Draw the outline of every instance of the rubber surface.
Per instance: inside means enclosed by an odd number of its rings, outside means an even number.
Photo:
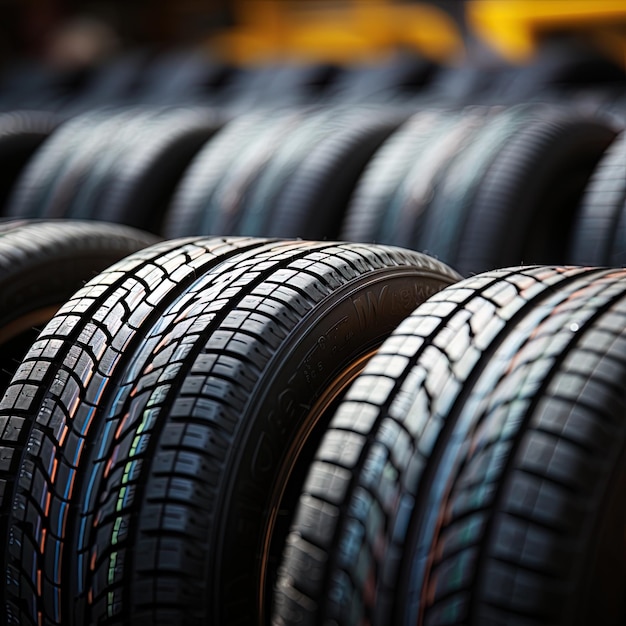
[[[325,421],[325,409],[376,346],[418,302],[457,279],[457,275],[432,259],[410,251],[350,244],[233,239],[167,241],[132,256],[96,278],[64,305],[28,353],[0,405],[0,415],[13,448],[23,449],[20,461],[8,474],[19,476],[2,504],[9,529],[5,555],[8,623],[119,624],[253,623],[264,607],[289,517],[292,492],[297,493],[308,440]]]
[[[159,233],[163,214],[170,198],[184,170],[200,147],[211,137],[220,123],[215,113],[204,109],[182,107],[176,108],[137,109],[133,108],[117,111],[96,111],[78,116],[65,124],[31,161],[16,185],[16,191],[9,203],[7,215],[21,217],[60,217],[104,220],[123,223]]]
[[[561,263],[565,257],[573,216],[592,172],[617,133],[616,129],[602,117],[580,114],[557,107],[530,107],[524,118],[524,126],[500,149],[481,179],[467,214],[465,226],[455,239],[449,238],[440,258],[452,263],[463,275],[516,264]]]
[[[58,116],[49,113],[34,111],[15,111],[0,114],[0,215],[4,215],[6,202],[23,168],[35,152],[57,127],[60,122]]]
[[[386,111],[362,107],[354,115],[348,116],[336,130],[323,138],[302,161],[297,170],[283,180],[281,190],[272,201],[273,205],[267,215],[262,231],[270,236],[283,237],[301,237],[311,239],[336,239],[351,195],[369,161],[385,141],[404,121],[406,116],[392,110]]]
[[[265,234],[261,225],[256,223],[256,216],[264,217],[266,209],[262,196],[259,202],[251,203],[250,197],[263,179],[270,183],[275,182],[275,176],[267,173],[277,153],[293,134],[301,131],[303,126],[313,125],[309,109],[296,109],[292,111],[273,113],[251,113],[229,123],[222,132],[206,145],[193,161],[181,181],[166,216],[165,223],[167,233],[198,235],[240,235],[261,236]],[[248,223],[244,229],[240,223],[247,217]],[[281,174],[281,167],[273,167],[277,170],[276,177]]]
[[[351,241],[364,241],[391,244],[395,239],[397,221],[407,178],[411,169],[418,169],[428,148],[450,123],[450,118],[455,116],[448,111],[427,110],[415,114],[385,141],[369,162],[359,180],[350,200],[341,231],[341,237]]]
[[[625,473],[626,425],[623,420],[626,341],[623,331],[626,302],[623,271],[576,268],[527,267],[492,271],[461,282],[432,296],[396,329],[345,394],[316,453],[300,497],[277,584],[273,624],[529,624],[562,624],[621,623],[624,613],[620,604],[626,573],[622,560],[612,565],[610,554],[623,554],[625,510],[621,496]]]
[[[88,280],[116,261],[157,241],[155,236],[134,229],[110,224],[60,221],[50,222],[42,221],[12,220],[0,224],[0,342],[2,355],[0,377],[0,391],[4,391],[12,374],[41,328],[64,302]]]
[[[626,131],[622,130],[608,148],[592,174],[575,217],[568,253],[568,262],[581,265],[623,265],[626,261],[626,240],[619,226],[626,202]]]

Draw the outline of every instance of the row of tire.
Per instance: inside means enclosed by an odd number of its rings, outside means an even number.
[[[159,106],[195,102],[200,104],[243,110],[269,104],[277,106],[310,104],[321,101],[355,101],[362,99],[392,100],[398,98],[415,96],[435,72],[435,64],[416,54],[397,55],[385,61],[361,66],[340,66],[327,63],[270,63],[247,67],[236,67],[193,51],[165,52],[160,54],[138,50],[91,68],[59,69],[35,63],[19,64],[9,70],[0,79],[3,95],[0,99],[0,109],[36,108],[71,115],[102,106]]]
[[[44,113],[13,112],[0,117],[0,142],[2,217],[93,219],[127,224],[169,238],[200,235],[253,236],[379,242],[428,252],[465,274],[521,263],[620,265],[625,257],[626,149],[625,117],[560,103],[530,103],[506,107],[488,106],[412,109],[371,106],[349,106],[260,110],[226,118],[214,109],[187,107],[90,111],[59,124],[57,119]]]
[[[21,219],[0,225],[2,388],[0,407],[0,534],[3,576],[1,624],[299,624],[303,623],[548,624],[623,623],[624,555],[623,296],[622,270],[567,267],[562,264],[621,265],[625,253],[626,145],[623,117],[592,104],[533,103],[510,106],[320,106],[248,111],[194,107],[99,109],[68,117],[16,111],[1,116],[0,159],[6,154],[4,217]],[[491,270],[466,280],[434,258],[409,250],[426,250],[465,275]],[[46,221],[53,217],[128,223],[142,231],[103,222]],[[522,262],[557,265],[493,270]],[[162,244],[142,229],[168,238]]]
[[[0,515],[2,624],[276,624],[481,624],[620,624],[624,622],[626,488],[626,277],[621,269],[550,266],[528,266],[494,270],[465,279],[434,258],[406,249],[370,244],[229,237],[190,237],[154,243],[154,236],[119,225],[72,221],[5,222],[0,231],[0,338],[6,375],[0,407]],[[46,325],[33,335],[31,323]]]
[[[15,62],[0,73],[0,111],[31,109],[55,111],[66,118],[101,106],[157,106],[193,103],[241,112],[261,107],[371,102],[412,102],[413,106],[444,101],[457,106],[477,103],[510,104],[531,99],[570,96],[586,98],[609,105],[624,102],[624,69],[601,53],[574,39],[546,43],[538,52],[535,59],[527,65],[513,65],[500,60],[484,63],[469,60],[449,66],[440,65],[415,51],[396,52],[368,62],[340,64],[327,62],[269,62],[253,65],[233,65],[193,50],[164,51],[132,50],[92,66],[72,68],[57,67],[34,61]]]

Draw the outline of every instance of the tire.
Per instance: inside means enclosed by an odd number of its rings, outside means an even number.
[[[6,202],[21,172],[30,158],[44,141],[60,123],[56,115],[43,112],[31,111],[16,111],[14,112],[0,113],[0,215],[4,214]]]
[[[441,204],[432,213],[433,221],[418,244],[418,249],[429,250],[443,260],[453,265],[464,275],[517,264],[563,263],[567,253],[567,244],[574,214],[591,173],[616,135],[616,130],[601,118],[573,113],[558,107],[532,107],[525,117],[523,127],[501,147],[479,178],[475,194],[464,200],[469,206],[455,234],[446,225],[450,205],[443,194],[439,199]],[[471,168],[470,152],[464,156]]]
[[[516,354],[505,379],[481,399],[486,409],[476,420],[474,435],[465,440],[462,465],[450,478],[446,517],[434,543],[428,594],[434,601],[423,609],[425,623],[450,624],[449,611],[470,588],[467,623],[525,623],[582,626],[586,624],[623,624],[626,618],[623,589],[626,585],[624,524],[626,517],[623,494],[626,483],[626,438],[623,387],[626,377],[626,339],[623,330],[626,308],[623,271],[605,270],[579,283],[581,292],[553,309],[550,316],[534,329],[524,329],[525,344]],[[484,379],[492,375],[496,363],[504,360],[500,349]],[[462,581],[452,573],[463,568]],[[479,537],[471,533],[484,523]]]
[[[63,123],[37,151],[30,160],[17,181],[8,203],[6,215],[15,218],[38,218],[42,217],[55,218],[63,217],[74,194],[86,177],[88,172],[106,153],[106,146],[112,143],[121,126],[128,123],[132,114],[127,111],[125,115],[104,111],[99,111],[77,116]]]
[[[325,138],[314,146],[292,175],[284,179],[281,191],[272,202],[273,206],[267,211],[262,231],[273,237],[337,240],[349,199],[366,165],[382,144],[406,119],[403,114],[372,109],[363,111],[353,119],[346,121],[345,126]],[[241,227],[245,234],[245,223]]]
[[[427,110],[413,115],[385,141],[369,162],[359,180],[349,203],[340,233],[341,238],[350,241],[390,244],[393,240],[393,226],[395,222],[395,208],[400,205],[394,199],[400,192],[402,183],[411,167],[419,158],[442,125],[446,112],[434,110]]]
[[[611,261],[613,266],[623,267],[626,266],[626,199],[625,199],[617,225],[617,231],[611,253]]]
[[[11,216],[33,216],[104,220],[125,224],[160,233],[164,211],[184,170],[196,152],[211,137],[219,123],[214,114],[206,110],[183,108],[159,109],[130,109],[119,112],[103,111],[79,116],[64,128],[65,132],[48,145],[21,182],[21,191],[8,209]]]
[[[316,150],[333,132],[340,132],[351,112],[328,108],[318,110],[303,110],[297,117],[290,116],[281,124],[279,140],[258,149],[258,155],[254,160],[260,164],[253,172],[254,176],[248,176],[244,186],[236,185],[224,189],[223,198],[227,203],[230,197],[239,196],[236,206],[226,204],[216,225],[216,232],[226,232],[232,234],[251,236],[258,236],[266,234],[272,213],[287,182],[294,176],[312,151]]]
[[[390,114],[377,118],[368,113],[351,109],[321,109],[303,108],[256,116],[243,116],[242,121],[204,149],[181,182],[166,220],[166,232],[189,232],[184,225],[184,217],[191,215],[197,232],[204,234],[319,238],[336,238],[343,207],[366,161],[384,138],[400,123],[402,116]]]
[[[9,221],[2,223],[0,233],[0,345],[2,352],[0,371],[0,392],[5,390],[17,366],[36,337],[38,329],[48,322],[65,300],[88,280],[119,259],[155,242],[154,236],[130,228],[107,224],[58,221],[54,222]]]
[[[482,146],[481,139],[494,133],[483,128],[488,125],[489,129],[495,126],[501,126],[500,117],[496,112],[495,119],[489,119],[489,109],[482,108],[474,110],[470,109],[462,112],[460,116],[449,116],[441,130],[426,147],[419,160],[414,163],[402,183],[400,191],[394,199],[396,217],[392,227],[393,231],[392,239],[399,245],[416,249],[423,247],[430,250],[436,255],[440,255],[440,243],[438,239],[432,240],[424,235],[432,221],[432,214],[439,197],[448,190],[446,186],[451,170],[458,170],[457,164],[470,152],[478,146]],[[446,208],[449,212],[447,222],[448,228],[456,228],[459,218],[451,208]],[[462,186],[468,180],[468,174],[461,170],[459,178],[460,197],[468,190]],[[480,166],[480,162],[473,161],[477,170]]]
[[[70,216],[80,216],[84,208],[91,209],[89,217],[127,224],[157,233],[162,232],[163,218],[172,195],[186,168],[200,148],[210,140],[221,123],[214,112],[199,108],[182,107],[163,110],[153,116],[149,114],[143,119],[137,118],[135,136],[117,137],[119,146],[112,147],[114,157],[109,170],[104,176],[94,176],[95,181],[88,179],[85,188],[91,183],[94,189],[92,193],[93,202],[82,202],[78,194],[69,212]]]
[[[223,211],[235,217],[239,213],[244,191],[258,175],[281,141],[304,119],[305,111],[288,113],[248,113],[228,122],[196,155],[183,175],[176,189],[164,220],[164,233],[168,238],[216,234],[223,235],[234,235],[232,227],[224,224]]]
[[[585,191],[574,221],[567,262],[580,265],[600,265],[619,266],[626,262],[626,238],[618,236],[620,219],[626,204],[626,130],[623,130],[610,145],[595,169]]]
[[[423,248],[430,250],[433,255],[458,262],[457,255],[458,240],[462,238],[464,223],[472,213],[472,204],[485,174],[496,160],[499,153],[529,120],[529,106],[521,105],[504,109],[500,107],[478,107],[484,118],[481,125],[465,141],[460,150],[454,151],[455,145],[451,144],[449,155],[444,154],[438,158],[442,164],[436,178],[424,192],[427,200],[422,202],[421,219],[412,225],[409,221],[399,230],[407,240],[405,245],[415,249]],[[414,193],[408,192],[408,215],[416,211],[411,205],[417,204],[413,197]],[[413,186],[421,184],[418,170],[412,182]]]
[[[273,624],[429,624],[556,624],[623,623],[624,614],[604,608],[617,604],[626,579],[623,555],[626,508],[621,497],[625,475],[626,423],[623,419],[626,340],[623,332],[626,309],[624,271],[577,268],[526,267],[493,271],[466,280],[435,294],[396,329],[348,389],[314,455],[289,532],[275,593]],[[607,550],[620,560],[612,574]]]
[[[342,103],[348,102],[361,104],[365,102],[370,103],[376,102],[385,103],[417,95],[427,86],[438,69],[435,63],[413,52],[407,51],[402,51],[382,63],[374,64],[355,64],[350,67],[345,68],[329,86],[328,93],[333,102]]]
[[[25,357],[0,406],[0,418],[14,425],[10,435],[22,448],[17,481],[5,497],[8,525],[6,605],[9,623],[122,624],[255,623],[262,620],[293,498],[307,462],[309,445],[324,427],[326,412],[372,352],[415,304],[458,278],[454,272],[416,252],[351,244],[233,239],[187,239],[163,243],[131,256],[94,279],[59,311]]]
[[[37,336],[37,327],[48,322],[64,302],[90,278],[116,261],[154,242],[154,236],[117,225],[58,221],[52,222],[30,222],[23,220],[0,222],[0,346],[2,350],[2,360],[0,370],[0,385],[3,396],[12,375]],[[13,436],[21,430],[21,417],[0,416],[0,535],[4,551],[7,540],[7,519],[10,496],[14,487],[25,442]],[[0,590],[2,598],[1,624],[14,623],[12,615],[4,605],[5,585],[4,580]],[[3,575],[9,575],[5,567]]]
[[[367,224],[376,226],[379,231],[370,233],[376,240],[414,249],[423,246],[435,255],[440,253],[438,242],[421,235],[432,221],[431,212],[442,191],[447,193],[448,179],[453,179],[457,182],[455,202],[461,204],[473,180],[468,171],[458,167],[457,163],[462,162],[468,152],[472,154],[471,163],[479,171],[481,162],[492,155],[494,142],[504,141],[505,136],[501,129],[508,124],[512,133],[514,126],[512,122],[520,114],[485,108],[477,108],[456,112],[452,111],[438,112],[434,122],[429,123],[429,114],[417,114],[416,119],[417,126],[406,133],[416,133],[413,156],[407,159],[401,152],[392,156],[392,150],[364,175],[361,186],[355,193],[349,209],[350,214],[346,226],[358,223],[360,218]],[[403,172],[402,178],[392,187],[383,177],[399,160],[408,160],[409,165],[400,165],[398,169]],[[448,208],[449,213],[446,224],[449,229],[456,227],[459,218],[453,208]],[[377,218],[367,217],[373,211],[378,214]],[[449,174],[450,170],[455,170],[456,178]],[[396,179],[397,174],[390,179]]]

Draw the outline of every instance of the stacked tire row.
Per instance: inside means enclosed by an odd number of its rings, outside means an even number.
[[[216,110],[192,107],[95,111],[79,115],[50,130],[46,140],[24,120],[29,116],[6,115],[6,143],[32,150],[18,173],[7,168],[3,194],[6,198],[4,217],[92,219],[123,223],[170,238],[196,235],[251,236],[379,242],[429,252],[465,275],[520,263],[616,263],[626,252],[620,217],[624,211],[624,123],[614,116],[562,104],[530,103],[512,106],[434,107],[414,112],[401,108],[362,105],[254,111],[227,119]],[[6,148],[8,162],[14,149]],[[18,134],[29,146],[15,140]]]
[[[3,350],[0,411],[0,625],[331,624],[426,624],[623,624],[626,619],[626,505],[625,343],[626,277],[620,266],[626,256],[626,134],[623,115],[611,111],[589,100],[511,103],[410,100],[364,104],[316,102],[278,108],[210,106],[202,98],[110,108],[61,105],[62,113],[14,111],[0,114],[0,190],[6,222],[0,223],[0,344]],[[259,73],[258,88],[281,88]]]
[[[531,266],[494,270],[465,279],[435,260],[418,252],[381,245],[261,239],[196,237],[159,242],[127,256],[93,278],[62,304],[22,357],[0,403],[0,523],[3,624],[408,624],[619,624],[624,620],[626,429],[624,418],[626,278],[622,269],[549,266]],[[121,255],[151,243],[128,228],[90,223],[7,223],[0,243],[13,236],[13,257],[47,258],[49,270],[68,275],[58,260],[81,238],[89,257]],[[42,304],[52,297],[31,285],[22,288],[43,323]],[[86,261],[69,272],[75,282],[88,273]],[[41,262],[30,261],[23,274],[43,271]]]
[[[317,450],[297,508],[277,586],[274,624],[621,624],[625,618],[624,499],[626,425],[624,420],[625,280],[624,270],[541,266],[486,272],[438,293],[399,326],[348,391]]]
[[[172,51],[156,54],[147,50],[136,50],[91,68],[61,69],[30,63],[20,64],[0,75],[0,110],[33,109],[55,112],[65,118],[96,108],[110,107],[179,105],[193,103],[241,112],[265,106],[273,107],[367,101],[387,102],[412,100],[423,95],[438,74],[443,85],[451,80],[443,69],[416,52],[397,53],[380,62],[346,64],[342,65],[327,62],[269,63],[239,67],[194,51]]]
[[[179,623],[205,621],[250,623],[258,612],[257,603],[270,594],[289,520],[313,443],[319,438],[330,411],[363,364],[398,323],[431,294],[459,278],[439,262],[415,252],[363,245],[241,238],[190,238],[160,243],[128,257],[91,280],[62,306],[29,348],[0,403],[2,482],[3,600],[7,623]],[[130,591],[129,580],[137,569],[139,589]]]
[[[192,103],[242,112],[268,106],[272,108],[289,106],[368,102],[408,104],[414,108],[429,102],[447,102],[456,106],[481,103],[509,105],[517,102],[541,99],[579,99],[618,110],[624,101],[624,70],[619,64],[579,42],[559,41],[543,45],[532,62],[520,66],[506,63],[501,59],[487,63],[472,60],[443,66],[414,50],[390,53],[376,61],[338,64],[330,62],[279,62],[237,66],[191,50],[184,50],[156,53],[145,50],[134,50],[90,68],[64,69],[28,61],[0,71],[0,112],[23,109],[56,112],[64,119],[95,108],[110,107],[179,105]]]

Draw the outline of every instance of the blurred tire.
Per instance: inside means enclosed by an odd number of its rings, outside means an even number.
[[[8,215],[15,217],[57,217],[103,220],[122,223],[156,232],[161,231],[163,214],[181,176],[194,155],[212,135],[220,123],[212,111],[182,107],[158,109],[128,109],[120,111],[96,111],[79,116],[68,122],[35,155],[19,180],[8,207]]]
[[[515,264],[562,263],[567,254],[567,245],[574,215],[590,176],[605,151],[617,134],[616,129],[602,118],[575,113],[559,108],[532,107],[523,119],[523,125],[502,144],[480,176],[475,193],[465,214],[463,227],[452,234],[446,224],[450,207],[444,194],[440,198],[440,205],[432,214],[434,220],[417,247],[430,250],[440,258],[452,264],[464,275]],[[469,169],[473,168],[470,149],[463,157]]]
[[[624,215],[626,211],[626,130],[623,130],[607,149],[594,170],[586,188],[573,225],[568,262],[580,265],[596,265],[623,266],[626,262],[626,219]]]
[[[450,113],[446,111],[428,110],[413,115],[385,141],[368,163],[356,186],[348,205],[340,233],[342,238],[351,241],[374,242],[388,244],[394,240],[394,230],[397,212],[400,206],[399,198],[403,189],[403,183],[412,167],[419,167],[419,161],[426,148],[443,129]]]
[[[281,191],[273,201],[273,207],[267,212],[261,232],[278,237],[300,237],[308,239],[337,239],[350,197],[365,167],[383,143],[404,121],[406,116],[398,112],[372,109],[365,109],[314,146],[295,172],[282,180]],[[241,227],[245,234],[245,221]]]
[[[295,110],[288,112],[273,113],[259,112],[243,114],[225,124],[210,141],[206,143],[194,158],[180,180],[164,219],[164,232],[167,237],[195,236],[212,234],[231,235],[237,233],[234,224],[238,217],[248,188],[260,174],[278,146],[306,118],[307,110]]]
[[[0,113],[0,214],[4,214],[6,202],[22,170],[35,152],[54,130],[60,122],[59,118],[54,114],[37,111],[16,111],[12,112]]]

